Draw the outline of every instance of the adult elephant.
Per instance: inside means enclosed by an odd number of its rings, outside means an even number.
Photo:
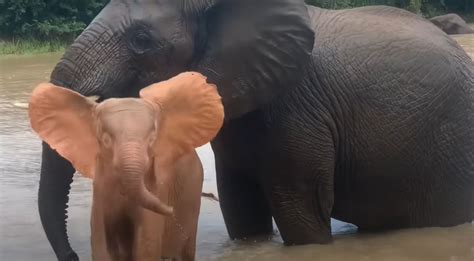
[[[474,33],[474,29],[471,28],[459,15],[452,13],[448,14],[447,14],[430,18],[429,20],[434,24],[444,31],[446,33],[451,35],[458,34],[472,34]]]
[[[112,0],[68,50],[53,72],[52,82],[88,95],[99,95],[101,100],[112,97],[136,96],[141,88],[187,70],[199,71],[218,86],[225,107],[226,123],[212,144],[216,160],[217,180],[221,207],[230,238],[241,238],[272,232],[272,216],[286,244],[328,243],[331,239],[330,216],[353,223],[365,229],[435,226],[449,226],[471,221],[474,215],[474,166],[472,156],[474,152],[473,63],[465,52],[450,38],[429,22],[399,9],[379,6],[340,11],[331,11],[305,6],[302,0],[138,0],[134,1]],[[43,226],[59,260],[78,260],[69,244],[65,226],[67,198],[74,168],[44,144],[39,195],[39,208]]]

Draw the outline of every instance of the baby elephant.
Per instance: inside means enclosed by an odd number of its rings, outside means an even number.
[[[133,98],[110,99],[98,104],[73,91],[50,84],[41,84],[34,90],[30,100],[29,114],[32,127],[44,141],[72,163],[75,168],[85,176],[93,179],[93,198],[91,224],[92,233],[92,259],[98,261],[119,260],[156,261],[162,258],[171,258],[179,260],[194,260],[197,228],[203,178],[202,165],[194,149],[207,143],[217,134],[223,123],[224,111],[216,86],[206,83],[206,78],[198,73],[186,72],[166,81],[151,85],[140,92],[141,99]]]

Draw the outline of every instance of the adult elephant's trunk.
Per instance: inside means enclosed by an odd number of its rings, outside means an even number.
[[[68,239],[66,225],[68,196],[71,184],[73,180],[74,169],[70,163],[62,158],[56,151],[52,150],[50,146],[43,142],[43,146],[41,172],[38,196],[38,206],[41,222],[47,237],[59,261],[75,261],[79,260],[78,256],[72,249]]]
[[[119,166],[120,170],[122,185],[126,192],[128,197],[134,201],[139,205],[143,207],[159,214],[168,215],[172,215],[172,208],[163,203],[159,198],[154,195],[146,188],[144,180],[145,174],[147,173],[148,169],[142,149],[136,146],[127,143],[121,151],[121,154]]]

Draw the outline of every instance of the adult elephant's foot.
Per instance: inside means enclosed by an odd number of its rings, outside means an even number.
[[[314,130],[315,135],[308,141],[308,134],[299,130],[303,128],[288,128],[275,126],[275,136],[269,136],[272,142],[266,153],[268,160],[263,168],[263,180],[267,181],[265,190],[271,205],[272,213],[285,245],[322,244],[330,243],[332,239],[331,230],[331,214],[334,202],[334,155],[336,155],[334,148],[334,142],[328,138],[332,136],[322,123],[317,125],[319,129]],[[288,126],[305,126],[302,120],[294,122],[298,118],[288,118]]]
[[[65,253],[65,254],[58,257],[58,260],[61,261],[79,261],[79,258],[77,254],[72,250],[68,251],[70,252]]]
[[[287,186],[283,187],[278,186],[273,188],[272,192],[274,215],[275,220],[285,245],[323,244],[331,243],[332,241],[330,218],[330,205],[320,203],[318,198],[313,198],[319,193],[304,194]],[[322,196],[323,200],[326,197]]]
[[[219,202],[228,233],[231,239],[254,239],[258,237],[271,234],[273,231],[272,217],[270,207],[265,195],[262,187],[251,176],[239,169],[229,170],[222,172],[218,168],[217,180],[217,184],[219,195]]]
[[[220,187],[226,187],[219,190],[220,205],[228,233],[231,239],[253,239],[273,233],[272,217],[268,203],[263,192],[259,186],[246,180],[233,180],[226,176],[225,181],[219,180]]]

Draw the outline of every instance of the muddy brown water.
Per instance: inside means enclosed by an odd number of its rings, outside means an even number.
[[[25,108],[29,94],[34,86],[40,82],[47,81],[52,68],[59,58],[60,54],[15,57],[0,57],[0,261],[54,260],[54,256],[40,224],[37,207],[37,197],[40,162],[40,141],[30,130]],[[203,199],[199,224],[197,251],[197,260],[283,260],[404,261],[426,260],[433,261],[474,261],[474,223],[447,228],[410,229],[369,234],[358,234],[354,226],[333,220],[334,243],[327,245],[314,245],[294,247],[284,247],[276,230],[274,236],[261,242],[244,242],[232,241],[228,239],[218,203]],[[90,260],[90,249],[89,240],[90,232],[89,221],[91,197],[91,182],[86,179],[76,176],[71,190],[68,227],[72,246],[83,260]],[[204,191],[209,192],[216,192],[213,150],[207,145],[197,150],[205,168]],[[454,37],[474,58],[474,36],[464,35]]]

